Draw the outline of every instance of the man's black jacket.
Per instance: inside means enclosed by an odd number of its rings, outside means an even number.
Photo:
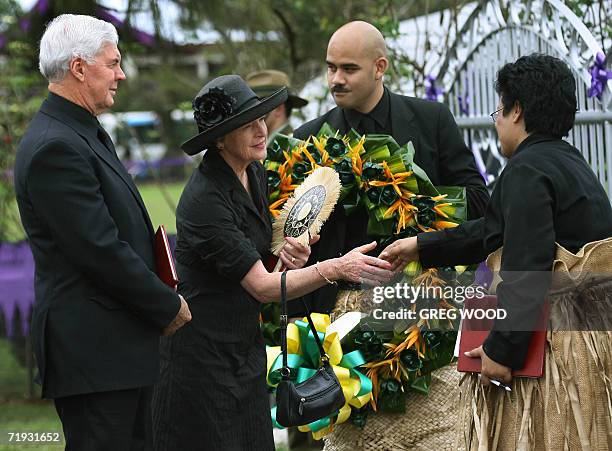
[[[43,397],[50,398],[152,385],[157,380],[159,369],[159,339],[161,331],[174,319],[180,307],[178,295],[155,276],[154,231],[143,202],[136,187],[112,148],[108,149],[99,138],[98,120],[84,109],[58,95],[50,94],[30,124],[18,149],[15,167],[15,181],[17,200],[23,225],[27,233],[36,264],[35,286],[36,300],[32,317],[32,339],[43,387]]]

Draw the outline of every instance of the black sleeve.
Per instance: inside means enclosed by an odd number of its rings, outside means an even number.
[[[161,329],[165,328],[176,316],[180,307],[180,302],[177,294],[161,282],[129,244],[119,239],[117,227],[110,214],[100,189],[100,185],[94,169],[81,154],[65,142],[53,141],[44,146],[34,154],[26,174],[26,185],[28,194],[36,213],[49,228],[58,248],[75,267],[98,285],[103,287],[115,299],[123,303],[137,315]]]
[[[304,140],[310,135],[306,132],[306,131],[308,124],[304,124],[293,132],[293,137],[297,139]]]
[[[305,140],[312,135],[316,135],[319,131],[321,127],[326,121],[329,115],[325,114],[324,116],[314,119],[304,124],[296,129],[293,134],[293,137],[301,140]]]
[[[445,266],[466,265],[480,263],[487,257],[488,253],[483,244],[485,218],[479,218],[479,219],[468,221],[456,227],[434,232],[421,233],[417,235],[417,241],[419,253],[419,261],[424,268],[428,268]]]
[[[548,176],[530,164],[519,164],[506,168],[501,189],[501,207],[505,225],[500,277],[503,281],[497,286],[498,305],[509,313],[504,321],[497,320],[493,329],[483,344],[483,348],[489,357],[497,362],[514,369],[522,368],[533,328],[540,316],[544,300],[550,284],[551,270],[555,252],[554,207],[553,186]]]
[[[440,177],[444,184],[450,186],[465,186],[466,190],[468,209],[468,219],[477,219],[484,215],[489,199],[489,195],[484,181],[476,166],[474,156],[465,144],[462,136],[450,111],[446,106],[441,104],[439,115],[439,144],[438,142]]]
[[[205,199],[194,199],[184,214],[180,215],[177,225],[181,239],[186,241],[197,253],[204,262],[214,268],[222,276],[236,282],[240,282],[257,261],[261,260],[261,256],[248,236],[237,226],[237,221],[227,200],[222,197],[220,193],[214,192],[206,195]]]

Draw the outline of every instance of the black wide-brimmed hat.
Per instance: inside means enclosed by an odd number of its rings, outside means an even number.
[[[194,117],[198,126],[199,133],[180,146],[188,155],[194,155],[206,149],[218,139],[230,132],[246,124],[263,116],[287,100],[287,88],[282,88],[261,100],[239,75],[225,75],[208,82],[199,92],[193,102]]]

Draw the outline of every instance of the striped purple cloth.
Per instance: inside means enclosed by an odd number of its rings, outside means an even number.
[[[15,333],[14,326],[15,313],[19,312],[21,332],[24,336],[29,333],[29,322],[32,309],[35,300],[34,285],[34,276],[35,270],[33,256],[27,240],[19,243],[0,243],[0,312],[5,320],[7,337],[13,337]],[[173,253],[176,243],[176,235],[169,235],[169,243]]]
[[[0,311],[5,319],[7,336],[11,337],[15,334],[14,325],[14,316],[18,310],[21,321],[21,331],[24,336],[29,332],[29,322],[31,310],[34,302],[34,260],[28,243],[24,241],[19,243],[0,243]]]

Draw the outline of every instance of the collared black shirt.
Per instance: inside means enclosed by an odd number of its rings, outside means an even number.
[[[497,287],[498,304],[507,310],[509,317],[520,330],[527,331],[540,315],[541,307],[549,285],[551,268],[555,255],[555,242],[574,253],[587,243],[612,237],[612,209],[606,192],[579,151],[567,142],[549,136],[533,134],[521,143],[500,176],[493,192],[484,218],[467,222],[456,228],[418,235],[419,257],[424,267],[434,267],[476,263],[485,259],[487,255],[503,246],[500,275],[503,280]],[[510,332],[497,323],[483,346],[488,356],[499,363],[514,369],[522,368],[531,333]]]
[[[53,107],[71,116],[84,126],[90,131],[95,134],[100,125],[96,117],[92,115],[89,111],[63,97],[49,91],[48,95],[47,102]]]
[[[347,125],[346,130],[351,128],[362,134],[368,133],[387,134],[391,134],[392,132],[390,116],[390,108],[389,93],[386,87],[384,89],[383,95],[375,107],[368,113],[362,113],[355,110],[343,109],[344,119]],[[367,116],[368,117],[374,120],[374,126],[375,130],[368,130],[364,120]]]
[[[59,95],[49,92],[47,100],[52,107],[62,111],[75,119],[86,128],[91,135],[96,137],[101,144],[115,157],[117,157],[115,149],[111,139],[101,125],[96,117],[92,115],[89,111],[78,105]]]

